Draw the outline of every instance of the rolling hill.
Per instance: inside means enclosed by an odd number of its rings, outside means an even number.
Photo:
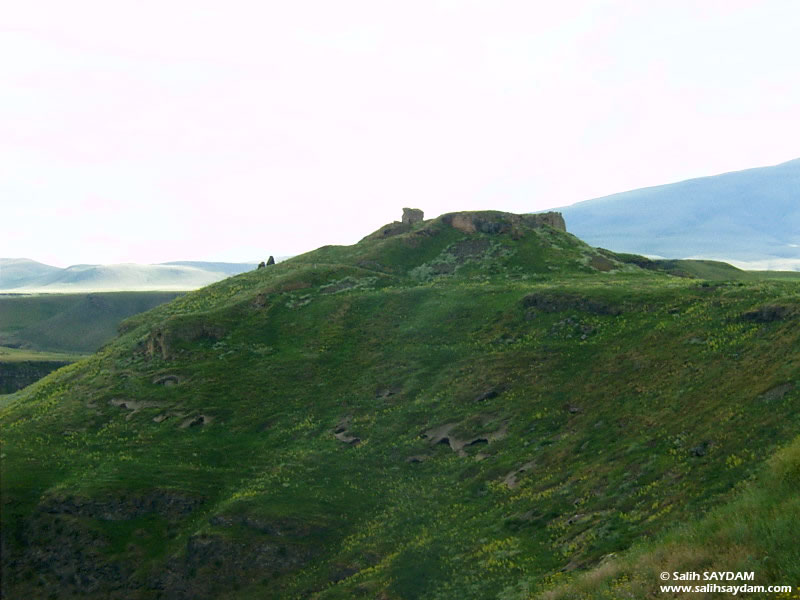
[[[800,270],[800,158],[776,166],[752,169],[631,191],[577,203],[560,209],[570,226],[570,230],[590,244],[618,251],[674,258],[702,258],[726,261],[747,269],[769,269]]]
[[[649,575],[657,564],[750,569],[763,585],[800,581],[796,544],[800,383],[798,282],[789,280],[700,280],[641,257],[597,250],[560,228],[552,216],[466,211],[412,224],[385,226],[352,246],[327,246],[276,265],[226,279],[123,321],[120,335],[94,355],[58,371],[15,395],[0,409],[2,520],[2,583],[4,596],[158,599],[488,599],[656,597],[659,581]],[[701,265],[719,274],[724,266]],[[731,545],[712,549],[715,539]]]
[[[130,264],[104,265],[75,265],[61,269],[26,259],[14,259],[2,258],[0,262],[0,292],[29,293],[75,293],[123,291],[183,291],[197,289],[230,276],[256,268],[256,264],[242,263],[217,263],[185,261],[152,265]]]

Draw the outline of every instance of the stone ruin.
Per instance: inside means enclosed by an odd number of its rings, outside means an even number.
[[[411,225],[424,220],[424,213],[422,210],[413,208],[403,208],[402,224]]]

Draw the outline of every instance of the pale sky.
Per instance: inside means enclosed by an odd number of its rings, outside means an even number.
[[[422,208],[428,218],[451,211],[489,209],[528,213],[639,187],[777,163],[800,157],[800,1],[716,0],[547,1],[327,0],[10,0],[0,9],[0,256],[29,258],[62,267],[77,263],[160,262],[175,260],[258,261],[272,255],[293,255],[327,244],[350,244],[401,215],[402,206]]]

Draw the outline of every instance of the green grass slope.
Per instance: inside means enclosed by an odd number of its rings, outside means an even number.
[[[637,545],[624,555],[611,558],[595,568],[576,577],[562,576],[555,579],[551,588],[535,596],[541,600],[641,598],[715,598],[746,597],[800,599],[800,550],[797,543],[797,533],[800,529],[800,500],[797,493],[800,486],[800,438],[796,438],[791,444],[777,452],[753,478],[745,482],[731,501],[715,509],[697,521],[677,526],[655,540]],[[680,579],[686,573],[710,574],[716,572],[753,573],[753,580]],[[747,587],[735,594],[730,591],[695,591],[695,586],[700,586]],[[661,586],[690,585],[692,589],[665,594]],[[773,591],[749,589],[760,587],[788,586],[790,590]],[[665,581],[662,573],[669,574]]]
[[[591,248],[573,236],[515,215],[488,212],[448,215],[410,227],[387,226],[351,247],[329,247],[209,286],[125,321],[120,337],[96,354],[37,382],[1,409],[3,590],[9,597],[160,598],[249,598],[522,599],[550,589],[566,573],[589,571],[609,556],[731,501],[739,485],[800,427],[797,284],[790,281],[703,282],[639,266],[626,257]]]

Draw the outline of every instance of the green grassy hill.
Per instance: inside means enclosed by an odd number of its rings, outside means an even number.
[[[328,247],[214,284],[125,321],[121,336],[94,355],[33,384],[1,410],[3,590],[8,597],[157,598],[522,599],[544,594],[594,598],[582,577],[644,540],[682,539],[676,524],[696,523],[701,532],[709,512],[748,501],[741,489],[800,428],[799,286],[793,281],[702,281],[592,247],[531,217],[487,212],[448,215],[411,226],[389,225],[350,247]],[[760,541],[774,561],[764,574],[793,576],[784,535]],[[764,499],[764,523],[770,523],[769,502],[780,508],[778,495]],[[797,488],[791,467],[787,471],[786,491]],[[595,574],[598,589],[611,585]]]

